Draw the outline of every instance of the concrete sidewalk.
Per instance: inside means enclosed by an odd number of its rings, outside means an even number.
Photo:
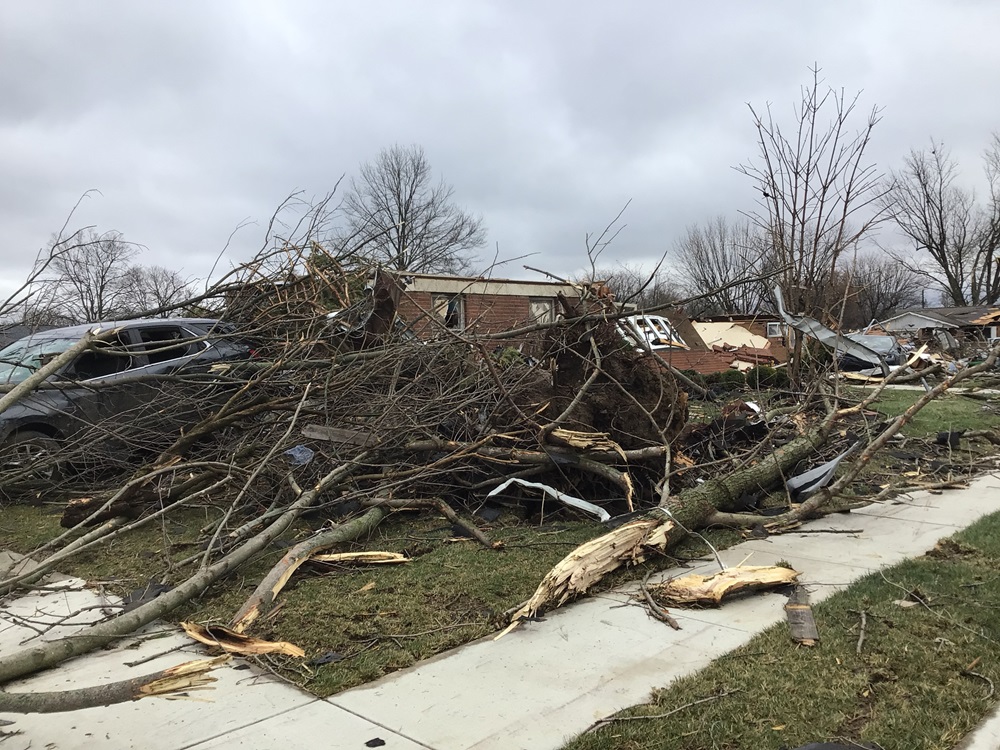
[[[60,750],[81,747],[162,749],[259,747],[364,748],[455,750],[556,749],[600,718],[648,699],[650,691],[700,669],[784,617],[784,596],[763,594],[735,601],[718,610],[672,611],[683,628],[677,632],[648,617],[641,607],[621,606],[631,600],[626,589],[584,600],[551,613],[544,622],[532,623],[496,642],[486,638],[323,701],[238,663],[216,671],[216,690],[190,696],[210,701],[147,699],[132,704],[43,716],[7,716],[23,734],[0,741],[1,750],[44,747]],[[801,572],[815,603],[867,573],[924,553],[938,541],[1000,507],[1000,480],[990,476],[977,479],[969,489],[936,495],[918,493],[900,502],[875,506],[811,523],[809,529],[858,529],[858,535],[791,534],[746,542],[721,553],[724,562],[766,565],[785,559]],[[8,687],[13,691],[66,689],[140,676],[205,654],[174,631],[152,628],[110,650],[90,655]],[[24,596],[0,610],[0,653],[38,635],[31,628],[99,602],[99,596],[76,579],[65,579],[55,591]],[[982,726],[984,741],[969,748],[1000,748],[1000,727]],[[692,569],[702,573],[716,567],[706,561]],[[131,668],[125,664],[159,654],[149,662]],[[100,612],[84,611],[78,617],[97,617]]]

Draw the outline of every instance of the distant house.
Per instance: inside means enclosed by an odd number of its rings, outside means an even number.
[[[573,303],[579,299],[579,290],[573,285],[556,282],[497,279],[482,277],[464,277],[429,274],[405,274],[406,284],[398,304],[397,313],[401,319],[407,322],[418,336],[425,337],[440,331],[441,327],[458,332],[492,333],[506,331],[536,323],[553,322],[561,312],[557,297],[560,293]]]
[[[920,308],[904,310],[889,318],[880,322],[879,327],[885,331],[894,335],[909,338],[915,341],[930,341],[935,340],[948,344],[950,339],[957,343],[994,340],[1000,337],[1000,306],[977,306],[975,307],[954,307]]]

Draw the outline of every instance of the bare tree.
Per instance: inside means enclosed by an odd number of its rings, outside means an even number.
[[[100,234],[89,228],[80,234],[79,240],[54,257],[49,267],[50,277],[41,282],[41,291],[36,297],[33,313],[43,315],[54,313],[81,322],[94,322],[113,318],[124,308],[126,300],[126,281],[132,260],[138,252],[137,246],[126,241],[121,233],[113,231]]]
[[[137,314],[143,311],[166,309],[189,296],[189,283],[177,273],[161,266],[130,266],[122,276],[122,307],[131,314]]]
[[[382,151],[374,160],[361,166],[359,176],[351,180],[350,189],[343,200],[342,209],[347,222],[345,242],[360,255],[391,268],[416,272],[461,272],[470,266],[470,252],[485,244],[485,234],[481,218],[469,214],[453,202],[453,188],[442,181],[433,184],[430,164],[422,148],[418,146],[403,147],[397,145]]]
[[[914,245],[918,252],[926,252],[931,266],[925,269],[917,263],[906,263],[911,269],[933,280],[952,304],[961,306],[991,304],[1000,300],[1000,169],[1000,140],[996,135],[983,160],[990,193],[985,206],[980,206],[974,193],[956,185],[959,167],[943,144],[933,142],[929,151],[911,150],[900,171],[892,173],[883,202],[899,229]]]
[[[857,313],[859,325],[865,325],[874,320],[883,320],[896,310],[921,304],[922,282],[920,276],[890,256],[882,253],[868,253],[857,256],[848,267],[849,287]]]
[[[94,322],[138,315],[146,311],[167,309],[189,296],[189,283],[174,271],[158,266],[140,266],[131,262],[141,250],[139,246],[125,240],[121,233],[113,231],[99,234],[90,228],[76,233],[68,240],[54,240],[48,253],[45,271],[34,278],[32,291],[20,307],[20,317],[25,323],[66,325],[77,322]]]
[[[769,282],[757,281],[738,283],[752,275],[762,275],[776,267],[774,255],[762,232],[748,220],[730,224],[725,217],[720,216],[703,226],[689,226],[685,237],[678,242],[675,252],[677,271],[689,295],[706,295],[691,311],[695,314],[753,314],[770,305],[771,294]]]
[[[812,84],[803,87],[792,130],[786,130],[775,120],[770,106],[762,113],[749,106],[758,135],[759,161],[741,165],[738,170],[752,179],[761,196],[760,209],[747,215],[767,236],[778,267],[785,269],[779,278],[785,298],[794,309],[817,317],[829,307],[827,282],[834,276],[843,252],[854,247],[884,215],[885,206],[880,200],[886,190],[874,165],[867,162],[865,154],[874,128],[880,120],[880,109],[872,107],[859,130],[851,132],[850,125],[855,118],[859,95],[847,99],[843,91],[827,88],[820,78],[818,68],[813,68]]]

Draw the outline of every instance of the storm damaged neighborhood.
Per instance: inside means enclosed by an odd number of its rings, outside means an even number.
[[[169,193],[166,171],[141,188],[80,162],[60,186],[22,180],[23,199],[7,198],[0,310],[0,748],[463,748],[900,750],[999,746],[1000,616],[1000,129],[985,111],[965,130],[904,118],[875,77],[786,50],[790,73],[735,76],[716,103],[733,123],[694,179],[681,167],[651,183],[610,190],[625,175],[595,172],[552,182],[573,161],[552,144],[532,153],[532,169],[493,153],[478,169],[460,115],[447,126],[411,109],[412,128],[344,126],[343,144],[296,159],[328,171],[318,192],[286,186],[315,173],[265,165],[265,128],[240,130],[271,183],[254,199],[233,173],[211,199]],[[167,52],[183,37],[207,51],[211,41],[170,13],[121,7],[122,17]],[[269,7],[270,29],[317,65],[333,64],[304,40],[322,37],[305,6]],[[629,28],[643,54],[653,54],[648,32],[609,9],[583,6],[573,26]],[[34,27],[41,11],[13,5],[0,11],[0,38]],[[917,4],[915,19],[941,15],[984,26],[993,8],[936,9]],[[16,168],[19,139],[0,127],[0,163]],[[494,123],[476,137],[540,139],[541,135]],[[421,28],[440,30],[445,9],[432,2]],[[653,152],[630,140],[631,156],[655,169]],[[264,21],[242,7],[230,11],[257,30]],[[274,157],[288,161],[296,145],[277,139]],[[42,48],[22,41],[0,60]],[[609,119],[601,138],[634,126]],[[163,151],[179,166],[186,140]],[[435,128],[465,133],[457,142],[441,141]],[[515,43],[533,60],[540,39]],[[452,24],[480,28],[454,7]],[[145,193],[158,210],[129,209]],[[514,70],[477,73],[495,84]]]

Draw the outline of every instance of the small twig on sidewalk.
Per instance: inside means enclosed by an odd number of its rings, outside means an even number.
[[[166,650],[152,654],[148,656],[132,661],[123,663],[125,666],[132,667],[138,666],[154,660],[160,657],[188,647],[192,643],[185,642]]]
[[[668,612],[657,604],[653,599],[647,587],[648,580],[654,571],[649,571],[644,578],[640,586],[640,590],[645,600],[650,613],[657,619],[667,624],[675,630],[680,630],[681,626]]]
[[[792,529],[785,531],[772,532],[772,535],[797,534],[848,534],[852,535],[864,533],[863,529],[800,529]]]
[[[640,720],[651,720],[667,718],[686,709],[722,698],[742,691],[740,689],[726,691],[682,705],[664,713],[648,715],[628,716],[614,716],[601,719],[592,724],[584,733],[585,734],[595,731],[601,727],[608,724],[621,721]]]

